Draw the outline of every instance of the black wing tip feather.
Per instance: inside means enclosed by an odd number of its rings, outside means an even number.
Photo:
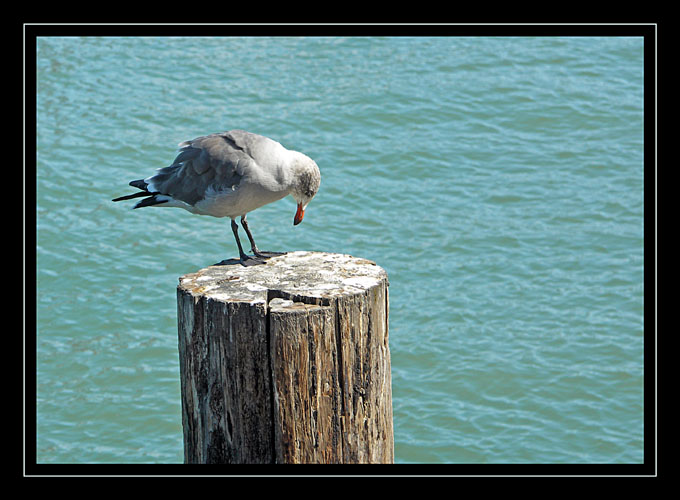
[[[147,187],[149,185],[142,179],[137,179],[139,180],[134,180],[129,182],[130,187],[131,186],[136,187],[142,190],[147,191]]]
[[[147,188],[148,184],[142,179],[134,180],[129,183],[130,186],[136,187],[142,190],[142,192],[138,192],[133,194],[119,197],[111,200],[114,202],[116,202],[136,198],[146,196],[150,196],[155,193],[148,193]]]
[[[152,196],[152,193],[146,192],[138,192],[133,194],[119,197],[111,200],[111,201],[116,202],[141,197],[145,197]]]
[[[149,197],[142,200],[135,205],[133,209],[141,208],[149,206],[152,206],[168,202],[168,199],[160,200],[156,197],[157,193],[152,194],[146,193],[150,195]]]
[[[161,200],[156,197],[160,193],[139,192],[131,195],[124,196],[113,199],[112,201],[115,202],[141,197],[146,197],[136,204],[133,208],[134,209],[161,204],[170,201],[166,199]]]

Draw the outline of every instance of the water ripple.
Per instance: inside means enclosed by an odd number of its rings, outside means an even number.
[[[164,210],[132,211],[108,200],[128,192],[127,182],[171,162],[177,142],[209,132],[240,127],[269,135],[316,158],[324,181],[303,225],[291,228],[294,203],[285,199],[248,215],[261,246],[342,252],[376,260],[390,275],[390,330],[396,461],[455,463],[617,463],[642,461],[643,297],[642,40],[625,38],[426,38],[45,38],[38,42],[37,180],[38,460],[44,462],[182,462],[182,444],[174,290],[179,276],[236,254],[228,222]]]

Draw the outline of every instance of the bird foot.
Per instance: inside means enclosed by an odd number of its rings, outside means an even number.
[[[253,249],[253,252],[255,256],[263,259],[266,259],[277,256],[283,255],[287,254],[284,252],[261,251],[257,249]]]
[[[247,267],[264,264],[267,262],[264,259],[253,256],[249,256],[245,254],[240,257],[239,262],[240,260],[241,265]]]

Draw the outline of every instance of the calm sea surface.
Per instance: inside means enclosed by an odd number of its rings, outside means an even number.
[[[154,38],[46,38],[37,40],[37,457],[39,463],[179,463],[183,458],[175,289],[178,277],[237,254],[228,220],[196,216],[178,209],[128,210],[133,202],[113,204],[110,198],[133,192],[126,184],[172,162],[178,142],[209,133],[240,128],[266,135],[315,159],[322,172],[322,186],[300,226],[292,227],[295,203],[290,197],[251,213],[248,219],[261,249],[336,251],[374,260],[388,272],[390,281],[390,330],[396,463],[641,463],[643,459],[643,38]]]

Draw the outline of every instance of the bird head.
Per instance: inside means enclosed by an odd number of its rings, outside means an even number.
[[[308,204],[317,193],[320,185],[320,172],[318,167],[315,162],[303,154],[297,163],[295,171],[295,177],[296,181],[293,188],[292,195],[297,204],[297,210],[295,215],[293,224],[296,225],[302,222]]]

